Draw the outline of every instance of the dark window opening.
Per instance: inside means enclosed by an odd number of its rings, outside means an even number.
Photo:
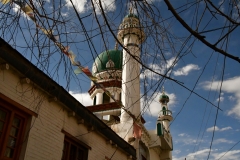
[[[147,160],[143,155],[142,156],[142,160]]]
[[[96,105],[96,96],[95,96],[93,101],[93,105]]]
[[[103,93],[103,104],[108,103],[110,103],[110,97],[105,93]]]
[[[62,156],[62,160],[87,160],[88,156],[88,148],[87,148],[83,145],[73,139],[72,138],[65,135],[63,151]]]

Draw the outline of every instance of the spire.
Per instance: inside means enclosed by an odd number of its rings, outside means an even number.
[[[132,6],[132,4],[129,8],[129,14],[133,14],[132,11],[133,13],[132,9],[133,11]]]
[[[162,86],[162,94],[165,94],[164,86]]]

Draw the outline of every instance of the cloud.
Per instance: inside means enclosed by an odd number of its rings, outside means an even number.
[[[179,70],[177,70],[172,73],[176,76],[184,76],[188,75],[191,71],[195,70],[199,70],[200,69],[198,65],[192,64],[188,64],[188,65],[178,69]]]
[[[191,138],[189,135],[185,134],[179,134],[181,135],[177,135],[181,137],[182,138],[178,138],[174,139],[174,143],[177,144],[181,144],[181,146],[187,145],[185,146],[191,145],[192,146],[196,145],[197,141],[195,138]]]
[[[232,96],[228,96],[228,99],[231,101],[235,101],[236,99],[236,97]]]
[[[70,94],[82,104],[85,106],[91,106],[92,104],[92,100],[89,95],[88,93],[78,93],[73,91],[69,91]]]
[[[224,143],[228,143],[229,144],[233,143],[233,141],[227,140],[223,138],[219,138],[221,139],[217,139],[212,142],[215,144]]]
[[[20,6],[14,3],[13,4],[12,6],[13,12],[18,13],[22,14],[20,15],[26,18],[28,20],[32,21],[28,15],[20,9]]]
[[[188,136],[190,136],[185,133],[182,133],[177,135],[181,137],[186,136],[184,137]]]
[[[84,13],[89,7],[88,6],[87,0],[72,0],[73,4],[78,12],[80,13]],[[72,4],[70,0],[66,0],[66,6],[68,7],[72,7]]]
[[[168,71],[169,74],[171,72],[169,71],[168,70],[174,66],[176,66],[176,64],[174,64],[176,60],[176,57],[173,57],[171,58],[165,62],[163,61],[162,63],[158,64],[154,64],[150,63],[147,67],[153,70],[158,73],[162,74],[166,74],[166,71]],[[143,79],[146,77],[154,80],[158,80],[159,79],[159,75],[154,73],[151,71],[147,69],[142,73],[141,72],[140,78]]]
[[[240,151],[240,150],[233,150],[229,151],[227,153],[225,152],[218,153],[214,153],[211,155],[215,158],[213,159],[220,159],[221,158],[223,160],[233,160],[240,159],[240,153],[239,155]]]
[[[175,150],[173,151],[177,154],[181,153],[181,150]]]
[[[220,131],[220,132],[232,129],[232,127],[228,126],[229,127],[219,128],[216,126],[215,127],[215,131]],[[214,129],[214,125],[213,127],[207,128],[206,132],[207,131],[208,132],[212,132]]]
[[[189,153],[188,155],[181,157],[176,157],[178,158],[174,157],[173,156],[173,160],[185,160],[183,159],[191,160],[189,159],[194,160],[192,159],[196,160],[194,159],[201,160],[206,159],[207,156],[209,152],[209,149],[202,149],[204,150],[200,150],[198,151],[193,153]]]
[[[220,96],[220,98],[217,98],[216,101],[217,103],[218,101],[223,102],[224,101],[224,97]]]
[[[106,12],[115,11],[116,9],[115,0],[101,0],[101,2],[104,12]],[[101,12],[100,5],[97,0],[95,0],[95,5],[94,3],[95,7],[96,10],[95,10],[97,14],[100,14]]]
[[[159,97],[160,95],[159,93],[155,93],[152,97],[152,99],[150,98],[151,97],[147,98],[149,100],[145,106],[143,106],[146,102],[144,104],[144,98],[141,99],[141,108],[143,108],[143,109],[147,114],[152,116],[157,117],[159,112],[161,111],[161,105],[159,101]],[[171,108],[175,106],[176,102],[176,97],[174,93],[168,94],[170,93],[166,93],[164,94],[168,95],[170,100],[169,101],[168,106],[171,111]]]
[[[209,160],[210,159],[220,159],[221,157],[221,160],[233,160],[240,159],[240,150],[233,150],[226,152],[220,152],[217,150],[212,150],[210,156]],[[208,153],[209,153],[209,149],[204,149],[200,150],[194,153],[190,153],[186,156],[180,157],[173,157],[173,160],[182,160],[186,158],[187,160],[189,159],[193,159],[202,160],[207,159]]]
[[[238,86],[240,86],[240,76],[238,76],[236,77],[230,78],[224,81],[223,82],[222,87],[222,91],[226,93],[233,94],[231,97],[232,100],[236,100],[236,102],[235,106],[230,109],[227,113],[229,115],[233,115],[237,118],[240,119],[240,92],[239,87],[235,87]],[[204,89],[208,90],[212,89],[213,90],[219,90],[219,88],[221,81],[214,81],[213,83],[209,81],[205,82],[202,86],[204,87]]]
[[[195,157],[196,159],[196,156],[203,157],[203,156],[207,156],[209,151],[209,149],[202,149],[204,150],[200,150],[196,152],[188,154],[187,156],[188,158],[186,159],[190,159],[191,157],[194,158]]]
[[[72,0],[73,3],[75,7],[79,13],[83,13],[87,11],[92,8],[92,4],[86,0]],[[113,0],[101,0],[101,2],[104,12],[106,12],[115,11],[116,9],[115,1]],[[98,1],[97,0],[93,0],[94,5],[96,13],[98,14],[102,13],[100,11],[100,6]],[[72,7],[72,4],[70,0],[66,0],[66,6],[68,7]]]
[[[220,129],[220,131],[223,131],[232,129],[232,127],[227,127]]]
[[[216,102],[220,101],[221,102],[225,101],[224,100],[224,96],[223,98],[224,94],[223,92],[222,92],[219,98],[216,99]]]

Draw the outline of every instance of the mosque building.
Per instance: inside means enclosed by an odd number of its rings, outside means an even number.
[[[115,49],[106,51],[97,56],[93,64],[91,77],[96,79],[92,80],[90,88],[88,92],[92,100],[92,106],[85,107],[56,82],[29,61],[20,53],[1,38],[0,39],[0,145],[0,159],[17,160],[40,160],[44,159],[61,160],[166,160],[171,160],[173,147],[171,134],[169,124],[172,120],[172,113],[168,107],[169,98],[165,93],[164,87],[159,100],[159,113],[156,119],[156,129],[152,130],[147,130],[144,125],[145,121],[142,115],[140,100],[140,52],[141,45],[144,41],[146,36],[138,16],[130,12],[120,24],[117,36],[118,43],[122,46],[122,50]]]
[[[94,105],[86,107],[91,111],[121,137],[136,149],[136,158],[139,160],[153,160],[172,159],[171,151],[173,150],[172,139],[169,126],[169,123],[172,119],[172,113],[168,108],[169,97],[165,93],[164,88],[159,99],[160,104],[159,107],[159,114],[156,120],[156,130],[147,130],[144,125],[145,121],[141,115],[140,96],[140,47],[145,39],[145,34],[138,16],[134,14],[130,12],[123,20],[119,27],[117,38],[123,49],[119,51],[116,46],[115,49],[106,51],[97,56],[93,64],[92,71],[93,75],[98,78],[97,82],[101,87],[93,83],[88,91]]]

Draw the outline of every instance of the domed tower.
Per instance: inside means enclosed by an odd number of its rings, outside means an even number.
[[[136,118],[140,118],[140,62],[139,64],[140,56],[140,45],[144,40],[145,39],[145,35],[142,27],[140,23],[139,18],[135,14],[131,13],[131,9],[130,12],[123,20],[119,27],[119,31],[117,37],[124,47],[123,50],[123,59],[122,82],[122,95],[121,100],[125,108],[126,109],[132,113]],[[125,122],[129,120],[129,114],[122,110],[121,117],[121,122]]]
[[[90,110],[102,120],[104,115],[106,117],[104,118],[108,121],[114,117],[111,116],[115,116],[115,117],[119,116],[121,112],[120,107],[117,103],[104,92],[102,88],[103,87],[108,91],[109,91],[116,101],[120,101],[121,99],[121,88],[122,66],[122,51],[115,49],[114,50],[110,50],[103,52],[97,56],[93,64],[92,71],[93,75],[98,78],[97,83],[100,85],[96,85],[93,83],[91,83],[91,87],[89,91],[90,96],[93,101],[93,106],[89,106],[88,109]]]
[[[159,99],[159,101],[161,104],[161,110],[158,116],[158,120],[162,122],[163,123],[163,127],[167,130],[165,131],[170,131],[169,126],[169,122],[173,120],[172,113],[168,108],[167,102],[168,104],[169,100],[169,97],[165,94],[164,87],[162,93],[162,94]]]
[[[171,133],[170,132],[169,123],[173,120],[172,113],[169,109],[168,107],[168,103],[170,99],[169,99],[168,95],[165,94],[164,87],[162,90],[162,93],[159,99],[159,101],[161,104],[161,110],[159,113],[157,123],[157,135],[160,137],[161,141],[161,147],[164,151],[163,153],[162,151],[161,158],[164,159],[172,159],[172,155],[171,152],[173,148],[172,139]]]

